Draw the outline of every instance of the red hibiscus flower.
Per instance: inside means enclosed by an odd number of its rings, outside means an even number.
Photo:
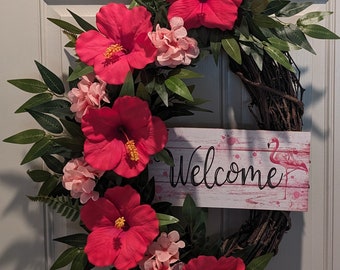
[[[233,257],[222,257],[217,260],[217,258],[213,256],[199,256],[199,257],[192,259],[184,266],[182,270],[199,270],[204,269],[225,270],[245,270],[246,268],[244,263],[242,259]]]
[[[91,232],[87,239],[87,243],[84,250],[89,260],[93,265],[101,267],[114,265],[117,269],[122,269],[126,270],[135,267],[143,258],[148,246],[155,238],[159,232],[159,223],[155,211],[148,204],[140,205],[140,196],[130,185],[122,187],[115,187],[107,190],[104,196],[95,201],[90,200],[81,209],[80,216],[85,225]]]
[[[201,26],[204,26],[208,28],[218,28],[222,30],[231,30],[233,27],[238,14],[238,8],[241,4],[243,0],[225,0],[221,1],[217,0],[168,0],[171,4],[170,8],[169,6],[168,17],[169,21],[173,17],[182,17],[184,20],[186,29],[197,28]]]
[[[148,32],[152,31],[151,15],[145,8],[141,6],[130,9],[122,4],[111,3],[101,8],[96,16],[96,23],[99,31],[91,30],[81,34],[76,41],[76,52],[80,59],[82,61],[89,65],[94,66],[94,71],[101,79],[110,84],[122,84],[124,81],[128,72],[134,69],[141,69],[155,60],[156,53],[156,49],[152,44],[148,37]]]
[[[157,153],[163,149],[167,141],[167,130],[163,121],[156,116],[152,116],[147,102],[135,97],[125,96],[117,99],[111,108],[107,107],[103,107],[99,109],[89,109],[82,119],[82,130],[86,138],[84,145],[84,152],[85,160],[94,168],[105,171],[112,170],[123,177],[130,178],[136,176],[144,170],[149,161],[150,156]]]

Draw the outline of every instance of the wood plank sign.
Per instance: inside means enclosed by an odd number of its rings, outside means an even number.
[[[171,167],[162,162],[152,161],[149,166],[149,175],[154,176],[156,183],[156,201],[168,201],[177,206],[182,206],[186,194],[190,194],[199,207],[258,209],[293,211],[307,211],[308,205],[310,152],[310,132],[284,132],[256,130],[235,130],[191,128],[170,128],[167,147],[174,160],[174,166]]]

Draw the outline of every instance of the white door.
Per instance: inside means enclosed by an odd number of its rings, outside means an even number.
[[[294,57],[302,72],[301,80],[306,90],[304,98],[305,106],[304,129],[312,132],[312,172],[309,209],[308,213],[292,213],[292,228],[285,236],[279,248],[279,253],[268,266],[268,270],[337,270],[340,260],[334,252],[340,248],[340,234],[336,230],[340,225],[339,208],[339,200],[336,196],[336,191],[340,191],[340,187],[335,178],[340,169],[336,165],[340,155],[340,146],[335,140],[340,130],[336,117],[340,98],[335,89],[340,87],[340,80],[335,73],[340,67],[336,59],[340,60],[333,42],[312,40],[312,44],[318,54],[314,56],[306,52],[295,53]],[[71,20],[67,8],[94,22],[94,15],[100,5],[110,1],[86,0],[3,0],[0,12],[1,50],[0,66],[1,112],[1,140],[24,129],[31,128],[34,124],[30,118],[12,113],[28,98],[25,94],[6,83],[6,79],[23,78],[38,78],[33,60],[38,60],[57,73],[67,73],[68,61],[63,48],[66,40],[58,28],[45,19],[49,17]],[[60,247],[55,247],[52,243],[52,239],[72,230],[71,226],[58,221],[50,222],[54,217],[39,204],[30,202],[24,196],[34,194],[37,189],[24,173],[29,167],[19,165],[25,152],[22,146],[1,143],[0,182],[0,269],[48,269],[52,258],[60,251]],[[197,95],[213,101],[206,106],[214,110],[214,114],[198,114],[194,117],[183,120],[187,125],[211,127],[240,128],[254,128],[254,122],[247,110],[249,98],[243,90],[236,96],[234,90],[243,87],[233,74],[226,72],[221,76],[220,70],[224,70],[228,64],[223,60],[218,68],[209,60],[198,68],[211,80],[201,81]],[[210,230],[236,230],[240,221],[244,218],[244,211],[211,209],[211,216],[220,222],[211,222]],[[340,26],[340,19],[335,20],[340,11],[334,0],[314,0],[313,10],[331,10],[336,11],[327,23],[328,27]]]

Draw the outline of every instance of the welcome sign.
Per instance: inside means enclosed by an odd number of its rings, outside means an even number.
[[[198,206],[218,208],[235,208],[298,211],[307,211],[308,205],[310,152],[310,132],[299,132],[252,130],[236,130],[189,128],[171,128],[169,132],[169,139],[166,147],[174,159],[174,166],[170,167],[162,162],[152,161],[149,167],[149,175],[154,176],[156,183],[156,201],[168,201],[177,206],[181,206],[186,195],[190,194]]]

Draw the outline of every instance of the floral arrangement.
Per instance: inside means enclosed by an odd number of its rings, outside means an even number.
[[[147,168],[151,159],[156,159],[173,166],[171,156],[166,148],[167,140],[166,121],[172,117],[191,115],[196,110],[201,110],[202,100],[193,96],[194,86],[185,84],[185,80],[200,77],[193,69],[196,63],[210,53],[217,62],[221,53],[227,54],[232,65],[245,66],[245,60],[252,59],[260,73],[265,67],[268,58],[291,74],[297,72],[289,53],[293,49],[304,49],[315,53],[305,36],[326,39],[337,39],[337,35],[317,23],[324,19],[331,12],[313,12],[300,16],[295,24],[287,23],[280,19],[298,14],[312,4],[277,0],[206,0],[133,0],[129,6],[113,3],[101,7],[96,16],[96,27],[90,24],[76,14],[70,11],[78,26],[53,18],[48,19],[61,28],[70,40],[65,46],[74,50],[75,60],[69,75],[67,88],[59,77],[39,62],[35,62],[42,79],[16,79],[8,81],[19,89],[35,94],[15,112],[28,112],[42,128],[26,130],[3,140],[8,143],[33,144],[20,164],[25,164],[41,157],[47,169],[33,169],[26,172],[34,182],[42,183],[38,194],[28,198],[47,204],[66,218],[78,223],[83,232],[59,238],[54,240],[67,244],[68,248],[56,259],[50,269],[58,269],[70,264],[73,270],[107,266],[118,270],[133,269],[180,269],[184,270],[207,269],[239,270],[264,269],[272,256],[272,251],[250,258],[245,249],[228,256],[221,248],[222,240],[210,239],[206,234],[206,209],[197,208],[190,195],[186,198],[179,217],[175,217],[172,207],[168,202],[153,203],[155,179],[149,178]]]

